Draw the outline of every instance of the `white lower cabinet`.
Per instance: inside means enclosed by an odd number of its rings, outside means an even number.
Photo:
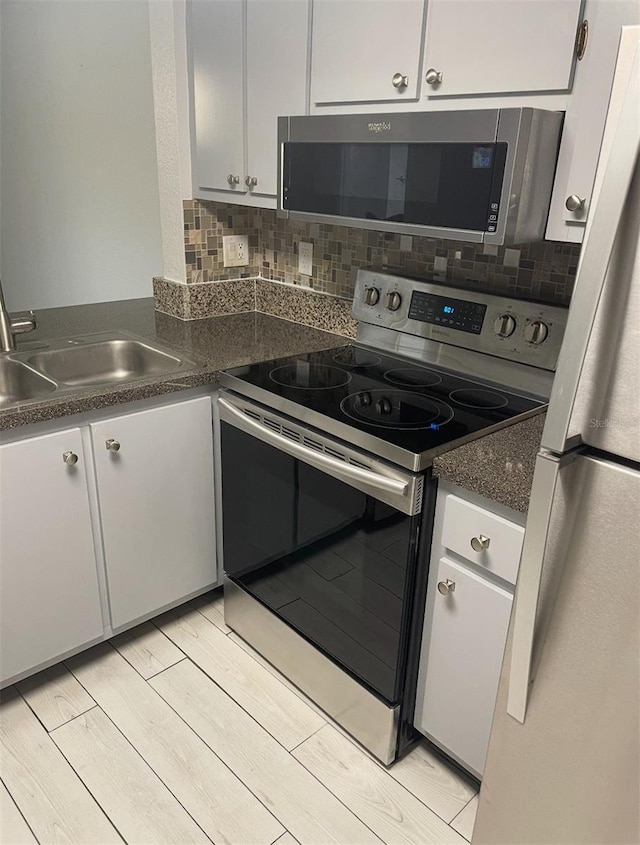
[[[524,532],[524,516],[467,491],[441,484],[437,498],[414,720],[415,727],[434,743],[476,776],[482,778],[505,646]]]
[[[103,626],[86,475],[87,456],[84,452],[80,428],[66,430],[0,446],[0,682],[6,682],[18,675],[103,636]]]
[[[211,398],[207,396],[183,402],[114,418],[90,425],[95,458],[101,522],[112,627],[116,629],[214,584],[216,575]]]
[[[458,759],[480,777],[483,771],[513,596],[507,591],[447,558],[442,558],[438,566],[437,583],[449,590],[447,596],[438,592],[435,598],[424,682],[426,690],[424,705],[417,728]]]
[[[0,688],[118,631],[216,585],[218,580],[215,547],[212,410],[210,394],[93,422],[88,419],[76,427],[18,440],[10,434],[0,448]]]

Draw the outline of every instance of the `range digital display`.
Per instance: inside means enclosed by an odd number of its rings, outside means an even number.
[[[456,299],[418,291],[414,291],[412,296],[408,315],[410,319],[442,326],[475,334],[480,334],[487,308],[485,304]]]

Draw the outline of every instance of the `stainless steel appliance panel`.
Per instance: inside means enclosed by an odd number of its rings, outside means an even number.
[[[280,117],[278,125],[278,211],[280,215],[306,221],[327,222],[356,227],[423,236],[444,237],[478,243],[522,243],[541,239],[544,235],[562,123],[562,113],[525,108],[413,113]],[[417,223],[338,213],[287,207],[285,199],[285,147],[286,143],[342,145],[346,147],[357,144],[418,145],[493,144],[506,147],[506,159],[503,178],[495,174],[496,183],[491,187],[491,210],[486,195],[486,215],[495,210],[495,216],[478,225],[433,222]],[[461,194],[459,202],[466,205],[477,197]],[[441,185],[443,196],[452,193],[454,185]],[[299,174],[295,177],[298,184],[305,179]],[[458,194],[464,188],[456,183],[455,189]]]
[[[543,554],[541,561],[524,551],[497,702],[474,836],[474,845],[560,843],[628,843],[640,841],[638,749],[640,745],[640,671],[638,653],[640,629],[640,535],[635,504],[640,500],[640,471],[604,459],[581,454],[561,467],[554,456],[539,456],[532,501],[550,500],[550,526],[539,521],[540,513],[530,511],[526,542]],[[509,702],[522,702],[521,640],[532,643],[532,681],[524,724],[508,714]],[[535,543],[530,534],[540,535]]]
[[[359,684],[235,583],[227,581],[224,586],[224,610],[226,623],[244,639],[258,649],[264,657],[315,702],[383,763],[390,764],[395,757],[398,729],[399,706],[389,707]]]

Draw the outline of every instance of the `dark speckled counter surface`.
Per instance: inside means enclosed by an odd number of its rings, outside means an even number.
[[[527,513],[536,457],[540,445],[546,414],[544,412],[466,444],[434,459],[434,473],[437,477],[484,496],[520,512]]]
[[[36,311],[38,327],[35,332],[19,337],[19,350],[48,339],[110,331],[125,331],[177,351],[188,358],[197,358],[202,363],[196,368],[185,372],[108,387],[85,389],[60,397],[27,402],[0,410],[0,432],[31,424],[109,407],[212,383],[220,370],[263,360],[328,348],[349,342],[349,338],[257,312],[248,312],[185,322],[155,311],[153,298]],[[545,417],[543,413],[445,453],[434,461],[435,476],[522,512],[527,510],[535,462]]]
[[[153,298],[36,311],[38,326],[35,332],[19,337],[18,351],[49,339],[109,331],[124,331],[179,352],[185,357],[199,359],[201,365],[189,371],[106,387],[78,389],[77,393],[16,404],[0,410],[0,431],[15,429],[25,425],[90,411],[213,383],[221,370],[267,359],[334,347],[348,342],[348,338],[257,312],[249,312],[185,322],[155,311]]]

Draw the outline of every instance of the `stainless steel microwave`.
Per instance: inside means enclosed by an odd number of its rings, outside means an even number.
[[[540,240],[544,236],[564,113],[530,108],[498,109],[410,113],[281,117],[278,123],[278,211],[281,216],[312,222],[323,222],[407,234],[493,244],[513,244]]]

